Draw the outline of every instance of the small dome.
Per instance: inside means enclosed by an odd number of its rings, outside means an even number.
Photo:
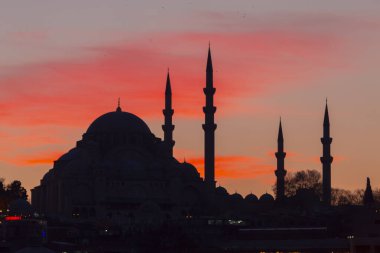
[[[231,198],[234,200],[243,200],[243,198],[240,194],[236,193],[235,193],[231,195]]]
[[[138,133],[145,134],[151,134],[150,130],[146,123],[141,119],[135,115],[130,113],[121,111],[120,106],[116,111],[107,113],[97,118],[89,127],[86,133],[91,135],[92,134],[102,134],[106,133],[119,134]]]
[[[199,173],[195,167],[195,166],[191,164],[186,162],[185,160],[181,165],[182,165],[182,168],[185,173],[185,175],[192,177],[199,177]]]
[[[220,196],[227,196],[229,195],[228,192],[224,187],[218,186],[215,190],[216,194]]]
[[[249,194],[245,197],[246,202],[247,201],[250,202],[256,202],[258,201],[258,197],[255,195],[251,193]]]
[[[263,202],[269,202],[274,201],[274,200],[273,196],[267,193],[266,193],[262,195],[259,200]]]

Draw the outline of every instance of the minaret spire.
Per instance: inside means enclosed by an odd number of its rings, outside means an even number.
[[[120,96],[118,99],[118,105],[116,110],[117,112],[121,112],[122,111],[120,105]]]
[[[167,74],[166,85],[165,94],[171,94],[171,83],[170,79],[169,68]]]
[[[215,188],[215,133],[217,126],[214,121],[214,115],[216,111],[214,104],[213,98],[216,90],[213,85],[213,70],[211,53],[211,49],[209,44],[208,53],[206,71],[206,86],[203,90],[206,97],[206,105],[202,108],[205,115],[205,122],[202,126],[205,133],[205,142],[204,157],[205,177],[205,181],[210,188]]]
[[[279,147],[278,145],[279,149],[281,149],[283,152],[283,143],[284,141],[282,127],[282,121],[280,116],[279,130],[278,135],[278,141]]]
[[[372,190],[371,186],[370,179],[371,178],[367,177],[367,182],[366,187],[363,198],[363,204],[366,205],[370,205],[374,203],[374,199]]]
[[[324,124],[324,130],[326,130],[326,132],[325,133],[329,135],[330,133],[329,125],[330,127],[329,114],[328,109],[327,98],[326,100],[326,104],[325,108],[324,121],[323,126]]]
[[[324,117],[323,128],[323,136],[321,139],[321,141],[323,145],[323,155],[320,159],[322,164],[323,188],[323,202],[328,205],[332,204],[331,203],[331,163],[333,162],[333,158],[331,155],[331,144],[333,139],[330,136],[330,126],[329,115],[327,101],[326,99],[326,104]]]
[[[175,127],[172,123],[172,117],[174,113],[174,111],[172,108],[172,95],[170,77],[169,72],[169,68],[168,70],[166,83],[165,94],[165,108],[163,111],[164,117],[165,115],[164,125],[162,125],[162,128],[164,132],[164,143],[168,146],[170,155],[173,156],[173,149],[175,142],[173,139],[173,131]]]
[[[285,196],[285,176],[287,172],[284,167],[284,162],[286,155],[284,151],[284,140],[283,135],[281,118],[280,117],[279,129],[277,142],[278,144],[278,150],[275,154],[277,159],[277,168],[275,172],[276,178],[277,176],[276,189],[276,200],[283,200]]]

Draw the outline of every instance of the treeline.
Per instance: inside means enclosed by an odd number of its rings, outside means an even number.
[[[27,199],[28,195],[27,194],[27,190],[24,188],[19,180],[15,180],[10,183],[6,185],[4,182],[4,179],[0,179],[0,210],[6,211],[9,205],[13,200],[20,199],[28,200]]]
[[[308,189],[313,190],[315,194],[322,198],[322,180],[321,173],[316,170],[305,170],[307,171],[288,172],[285,178],[285,195],[288,197],[294,196],[299,189]],[[343,189],[336,188],[332,188],[332,205],[359,205],[363,204],[364,189],[360,189],[352,191]],[[380,191],[377,187],[377,189],[373,189],[373,195],[375,202],[380,202]],[[276,183],[271,187],[276,195]],[[365,186],[365,181],[363,181],[363,186]]]

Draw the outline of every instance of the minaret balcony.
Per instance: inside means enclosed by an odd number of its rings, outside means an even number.
[[[173,131],[175,127],[174,125],[162,125],[163,132],[164,131]]]
[[[215,106],[209,107],[210,106],[207,106],[203,107],[203,112],[206,114],[211,114],[209,113],[214,114],[216,112],[217,108]]]
[[[321,139],[321,143],[324,144],[331,144],[333,139],[334,138],[328,137],[322,137]]]
[[[275,154],[276,158],[280,159],[284,159],[286,157],[286,153],[284,152],[276,152]]]
[[[287,173],[288,172],[284,169],[285,170],[281,170],[277,169],[275,172],[276,177],[285,177]]]
[[[205,95],[214,95],[216,91],[216,88],[212,87],[207,87],[203,89]]]
[[[333,157],[331,156],[327,156],[329,157],[320,157],[320,160],[322,164],[329,163],[330,165],[333,161]]]
[[[174,110],[172,109],[164,109],[163,112],[164,115],[167,116],[172,116],[174,114]]]
[[[217,125],[215,124],[203,124],[202,126],[205,131],[215,131],[217,127]]]

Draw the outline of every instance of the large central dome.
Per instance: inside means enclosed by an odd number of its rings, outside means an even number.
[[[87,130],[86,134],[97,134],[114,133],[118,133],[123,134],[130,133],[151,134],[150,130],[146,123],[141,119],[135,115],[127,112],[123,112],[119,106],[116,111],[107,113],[99,117],[91,124]]]

